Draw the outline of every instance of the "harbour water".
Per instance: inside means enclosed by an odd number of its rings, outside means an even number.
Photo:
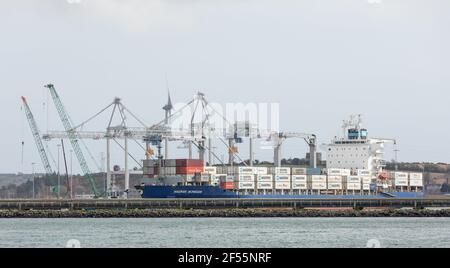
[[[170,218],[160,219],[151,218],[147,219],[0,219],[0,247],[48,247],[57,248],[66,247],[68,243],[72,246],[87,247],[169,247],[196,248],[203,247],[210,248],[223,247],[227,248],[246,247],[352,247],[421,247],[450,247],[450,218]]]

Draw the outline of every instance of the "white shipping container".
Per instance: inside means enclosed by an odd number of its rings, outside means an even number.
[[[238,184],[237,183],[238,189],[247,190],[255,189],[255,183],[253,182],[240,182]]]
[[[332,168],[328,168],[330,169],[327,169],[327,174],[330,176],[340,176],[341,174],[341,169]]]
[[[344,187],[342,187],[342,183],[328,183],[328,186],[327,186],[329,190],[340,190]]]
[[[215,167],[204,167],[204,172],[210,174],[217,174],[217,168]]]
[[[349,176],[351,175],[351,171],[348,169],[329,168],[328,170],[327,168],[327,174],[330,176]]]
[[[211,175],[209,174],[201,174],[201,177],[203,181],[209,181],[211,179]]]
[[[308,189],[308,185],[307,184],[305,180],[305,182],[299,181],[293,181],[292,184],[292,189],[306,190]]]
[[[400,178],[396,179],[395,178],[394,184],[395,182],[395,186],[408,186],[408,179]]]
[[[305,175],[292,175],[292,181],[295,182],[305,182],[306,184],[307,180],[307,176]]]
[[[343,179],[342,176],[328,176],[328,183],[342,183]]]
[[[408,173],[402,172],[391,172],[391,178],[396,179],[408,179]]]
[[[206,175],[204,174],[202,175],[196,175],[195,177],[195,181],[200,182],[209,182],[210,180],[210,175],[206,174]]]
[[[366,176],[370,177],[371,176],[371,172],[370,170],[360,169],[357,171],[358,176]]]
[[[267,175],[268,173],[268,168],[266,167],[256,167],[256,174],[259,175]]]
[[[361,183],[361,177],[357,176],[348,176],[347,179],[347,183]]]
[[[255,168],[253,167],[238,167],[238,173],[241,174],[247,174],[251,175],[255,174]]]
[[[323,175],[312,175],[311,178],[312,182],[315,183],[325,183],[326,185],[327,181],[327,176]]]
[[[370,184],[372,182],[372,178],[370,177],[362,177],[361,180],[362,178],[362,183],[365,184]]]
[[[290,175],[291,173],[291,169],[286,167],[276,167],[275,170],[275,174],[278,175]]]
[[[421,173],[410,173],[409,176],[410,180],[423,180],[423,174]]]
[[[423,180],[421,179],[415,180],[417,179],[411,179],[410,182],[410,186],[417,187],[423,187],[424,183],[423,185]]]
[[[255,180],[255,176],[253,175],[239,175],[239,181],[244,182],[254,182]]]
[[[313,182],[312,185],[312,189],[315,190],[326,190],[327,188],[327,183],[325,182],[326,183],[318,182]]]
[[[273,188],[273,182],[258,182],[257,185],[257,189],[266,190],[274,189]]]
[[[366,191],[370,190],[370,184],[363,184],[363,188],[362,186],[363,190],[368,190]]]
[[[291,184],[290,182],[280,181],[276,181],[275,184],[275,189],[282,190],[287,190],[291,189]]]
[[[275,177],[275,181],[277,181],[290,182],[291,180],[291,176],[289,175],[276,175]]]
[[[347,183],[347,190],[361,190],[361,183]]]
[[[260,182],[273,182],[273,176],[271,175],[260,175],[257,177],[257,181]]]
[[[182,177],[183,181],[184,182],[194,182],[194,176],[189,175],[185,175]]]
[[[292,175],[307,175],[307,168],[293,168],[291,169]]]

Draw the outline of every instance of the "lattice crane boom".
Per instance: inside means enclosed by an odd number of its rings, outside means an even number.
[[[53,172],[46,152],[41,137],[37,124],[29,106],[25,97],[22,97],[22,100],[26,116],[28,120],[31,131],[33,136],[42,162],[45,170],[47,174],[52,174]]]
[[[98,197],[98,194],[94,180],[91,172],[87,163],[84,155],[79,144],[77,135],[73,128],[68,114],[56,90],[52,84],[44,86],[49,89],[51,95],[54,103],[59,115],[61,121],[69,137],[69,139],[82,171],[87,178],[89,182],[94,195]]]

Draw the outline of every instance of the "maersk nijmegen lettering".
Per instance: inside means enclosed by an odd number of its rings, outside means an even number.
[[[201,190],[174,190],[174,193],[177,194],[201,194],[204,192]]]

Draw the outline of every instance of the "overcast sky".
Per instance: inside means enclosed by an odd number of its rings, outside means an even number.
[[[399,161],[449,162],[450,100],[450,2],[446,0],[239,0],[0,0],[0,76],[2,96],[0,100],[1,138],[0,172],[16,172],[21,170],[21,140],[25,141],[24,171],[30,171],[32,162],[38,163],[37,170],[43,169],[21,107],[20,96],[27,96],[42,131],[62,129],[50,102],[48,121],[44,106],[48,95],[42,85],[50,82],[54,83],[74,121],[81,122],[112,101],[115,96],[120,96],[128,107],[150,123],[159,121],[164,116],[161,108],[166,100],[166,73],[175,102],[186,102],[198,89],[205,93],[210,101],[223,103],[238,102],[251,103],[280,102],[281,128],[286,131],[314,132],[322,144],[341,133],[340,124],[349,114],[362,113],[371,135],[379,137],[396,137],[399,141]],[[288,141],[284,151],[284,157],[304,156],[308,147],[299,141]],[[104,151],[104,144],[89,143],[96,158]],[[270,159],[271,152],[264,151],[257,158]],[[120,151],[116,151],[115,162],[120,164]],[[50,143],[53,151],[56,143]]]

